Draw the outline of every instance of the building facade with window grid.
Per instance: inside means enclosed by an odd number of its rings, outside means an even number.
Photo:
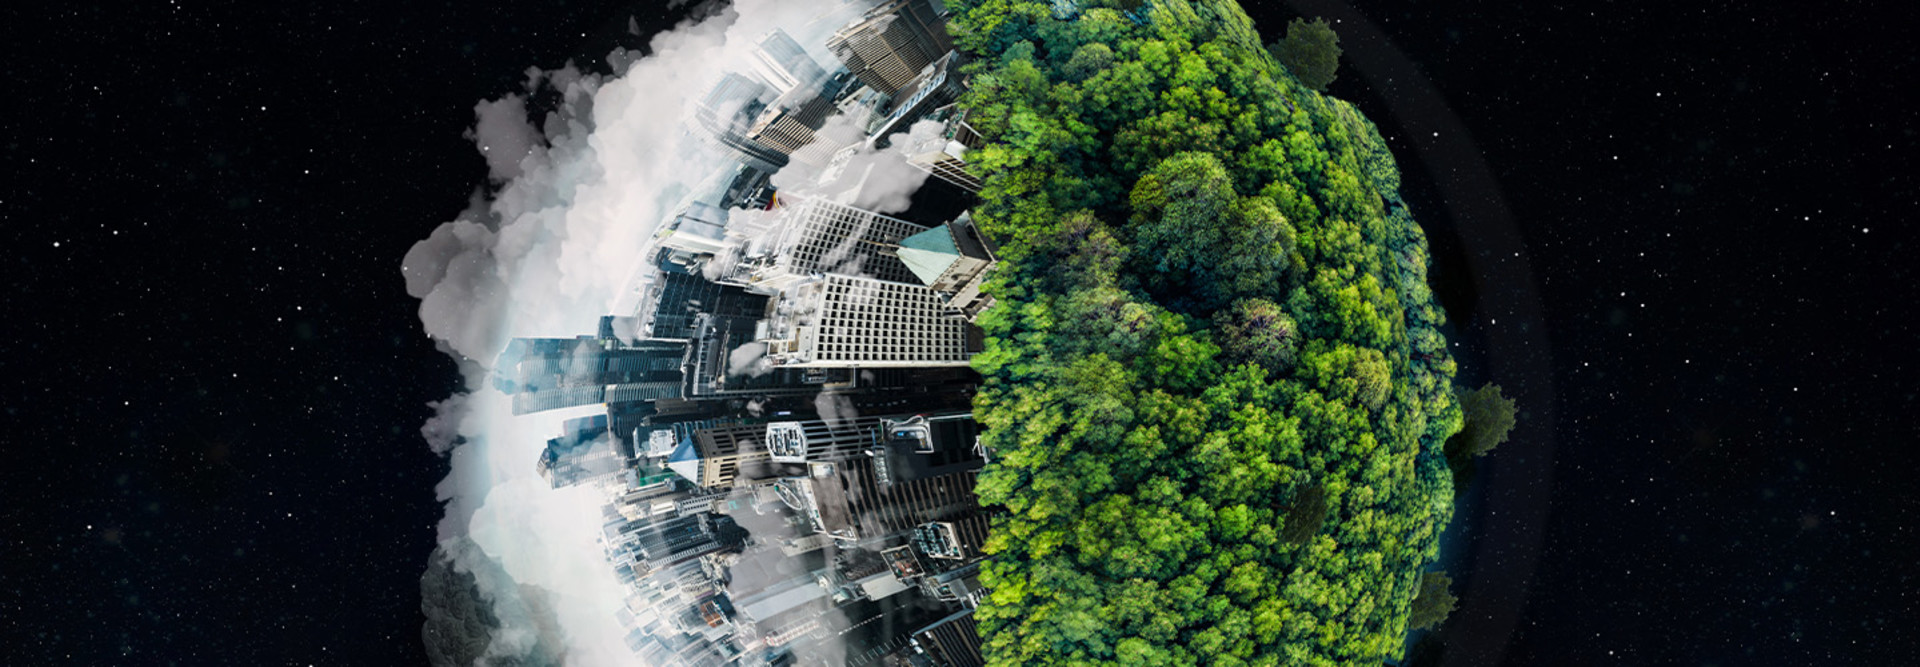
[[[806,198],[787,210],[773,232],[778,235],[770,256],[762,260],[747,282],[756,292],[771,293],[782,291],[816,274],[862,275],[896,283],[917,283],[916,277],[894,254],[893,249],[901,240],[928,229],[907,221],[818,198]]]
[[[765,462],[769,457],[767,450],[758,442],[766,432],[765,425],[738,419],[718,419],[676,423],[670,426],[679,445],[669,459],[667,467],[700,487],[708,488],[731,487],[742,468]]]
[[[978,470],[966,470],[883,486],[877,478],[875,461],[870,458],[853,458],[837,462],[813,464],[807,476],[781,478],[776,484],[786,487],[806,506],[801,509],[816,532],[826,534],[845,545],[865,545],[869,547],[886,543],[889,538],[904,536],[917,527],[930,522],[949,522],[978,514],[979,508],[973,490]]]
[[[908,367],[965,366],[979,346],[966,321],[946,315],[945,299],[925,286],[842,275],[823,275],[796,286],[770,305],[767,326],[768,357],[775,365],[799,367]]]
[[[928,0],[892,0],[874,8],[861,19],[843,28],[827,41],[827,47],[864,84],[888,95],[893,95],[908,87],[925,68],[954,47],[945,27],[946,17]]]

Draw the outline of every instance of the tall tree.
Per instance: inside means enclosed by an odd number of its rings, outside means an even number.
[[[1453,610],[1457,599],[1449,590],[1451,583],[1450,577],[1443,572],[1428,572],[1423,574],[1418,592],[1414,600],[1408,623],[1409,630],[1417,630],[1438,626]]]
[[[1463,429],[1448,443],[1449,454],[1461,458],[1476,457],[1486,454],[1506,440],[1515,422],[1516,409],[1514,401],[1503,396],[1499,386],[1488,383],[1476,390],[1463,392],[1459,397],[1464,419]]]
[[[1305,85],[1315,90],[1324,91],[1336,78],[1339,57],[1342,51],[1338,44],[1338,36],[1322,17],[1311,22],[1297,18],[1289,24],[1287,35],[1284,39],[1268,46],[1274,56]]]
[[[1283,371],[1291,368],[1296,360],[1299,332],[1297,324],[1275,303],[1262,299],[1243,299],[1215,314],[1219,343],[1230,361],[1252,361],[1272,371]]]

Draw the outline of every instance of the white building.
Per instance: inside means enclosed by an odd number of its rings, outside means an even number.
[[[927,230],[918,224],[811,196],[794,202],[780,213],[779,219],[762,238],[755,241],[738,267],[733,281],[761,294],[776,294],[820,274],[866,276],[887,282],[918,283],[916,276],[893,252],[902,240]]]
[[[805,280],[784,291],[779,299],[770,302],[768,316],[762,323],[761,340],[768,345],[767,358],[778,366],[811,367],[919,367],[964,366],[979,347],[979,339],[965,320],[947,315],[946,299],[926,286],[829,273]]]

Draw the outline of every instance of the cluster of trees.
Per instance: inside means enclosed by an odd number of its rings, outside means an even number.
[[[991,593],[977,612],[989,659],[995,665],[1117,663],[1135,665],[1377,664],[1398,655],[1427,563],[1451,514],[1452,480],[1442,447],[1463,423],[1439,312],[1426,285],[1427,242],[1399,197],[1395,164],[1376,128],[1349,105],[1314,92],[1332,72],[1291,72],[1264,46],[1248,18],[1232,0],[1081,0],[1069,14],[1048,0],[949,0],[955,41],[971,55],[967,118],[990,142],[967,157],[986,177],[975,219],[1001,243],[1002,264],[987,288],[999,301],[978,319],[989,338],[974,363],[986,380],[974,406],[994,456],[976,488],[983,503],[999,507],[981,577]]]

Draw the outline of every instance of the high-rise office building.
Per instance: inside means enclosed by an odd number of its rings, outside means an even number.
[[[666,273],[697,274],[704,262],[717,255],[728,253],[733,243],[726,233],[730,215],[722,207],[704,202],[692,202],[676,212],[653,236],[660,250],[655,263]],[[741,173],[757,173],[750,169],[741,169]]]
[[[946,16],[928,0],[889,0],[870,11],[862,18],[842,28],[827,43],[827,47],[865,84],[888,95],[894,95],[907,88],[925,68],[954,48],[945,26]]]
[[[909,137],[909,144],[901,147],[908,157],[908,163],[958,188],[977,194],[985,184],[980,176],[972,171],[964,161],[967,150],[980,148],[985,145],[984,139],[965,122],[964,114],[950,105],[929,113],[925,118],[943,123],[939,132],[922,135],[916,134]]]
[[[732,486],[744,467],[751,469],[768,461],[770,456],[761,441],[765,434],[765,425],[738,419],[721,419],[677,423],[670,426],[677,447],[667,458],[667,467],[699,487],[712,488]]]
[[[928,228],[907,221],[816,197],[804,197],[782,209],[777,220],[751,256],[741,263],[733,280],[757,292],[769,294],[777,293],[817,274],[863,275],[890,282],[917,283],[915,276],[894,254],[893,249],[902,240]]]
[[[783,478],[778,483],[805,505],[800,509],[816,531],[848,544],[872,543],[907,534],[919,525],[978,513],[978,504],[972,490],[978,470],[969,469],[883,486],[877,478],[874,460],[867,458],[854,458],[837,462],[809,464],[807,476]]]
[[[902,240],[896,254],[923,283],[936,292],[947,295],[946,306],[967,316],[970,320],[993,303],[993,299],[981,292],[982,283],[997,264],[990,242],[973,223],[969,214],[964,213],[952,222]]]
[[[707,138],[733,151],[750,167],[769,174],[786,165],[794,152],[814,141],[814,132],[821,127],[833,109],[830,93],[833,87],[822,69],[782,32],[777,31],[764,40],[752,64],[758,77],[729,72],[723,76],[694,109],[694,119]]]
[[[642,308],[649,313],[645,327],[650,338],[689,340],[695,335],[698,317],[704,308],[710,308],[718,301],[722,287],[697,275],[675,272],[663,272],[647,289],[643,296]]]
[[[537,464],[537,469],[553,488],[583,485],[592,486],[610,492],[619,491],[631,482],[624,459],[612,447],[608,431],[608,419],[604,414],[564,421],[562,436],[549,440]]]
[[[968,411],[935,413],[930,419],[925,416],[898,416],[894,417],[862,416],[851,419],[818,419],[775,421],[766,424],[763,442],[773,462],[780,463],[829,462],[864,456],[888,457],[895,453],[904,461],[922,457],[934,465],[960,459],[970,454],[976,429]],[[961,458],[937,456],[949,450],[958,451]]]
[[[937,60],[924,74],[919,76],[909,85],[910,95],[895,98],[887,115],[870,133],[869,142],[876,146],[887,147],[889,138],[896,133],[905,132],[915,123],[952,104],[965,92],[958,69],[961,62],[958,52],[950,52]]]
[[[762,38],[752,56],[752,66],[755,73],[776,90],[812,89],[818,91],[827,83],[828,73],[784,30],[776,28]]]
[[[757,324],[766,311],[767,297],[747,293],[739,287],[728,286],[720,291],[716,305],[696,317],[687,370],[687,398],[696,399],[748,398],[762,400],[778,397],[808,398],[820,392],[852,389],[859,384],[855,375],[846,369],[798,368],[777,368],[762,359],[764,344],[757,341]]]
[[[573,339],[521,338],[512,340],[495,363],[494,382],[497,388],[513,396],[514,415],[575,406],[677,398],[682,395],[682,368],[686,354],[686,342],[677,341],[640,340],[632,344],[596,337],[582,337]]]
[[[708,139],[732,151],[749,166],[770,174],[788,163],[787,154],[775,148],[748,139],[749,131],[767,109],[777,94],[764,84],[744,75],[730,72],[721,77],[714,87],[694,108],[694,121]]]
[[[930,667],[983,667],[985,662],[981,652],[982,643],[972,609],[968,607],[915,632],[913,641],[924,653]]]
[[[981,347],[980,335],[966,320],[947,316],[946,299],[923,285],[831,274],[815,277],[792,287],[770,304],[764,332],[768,360],[777,367],[905,367],[964,366]]]

